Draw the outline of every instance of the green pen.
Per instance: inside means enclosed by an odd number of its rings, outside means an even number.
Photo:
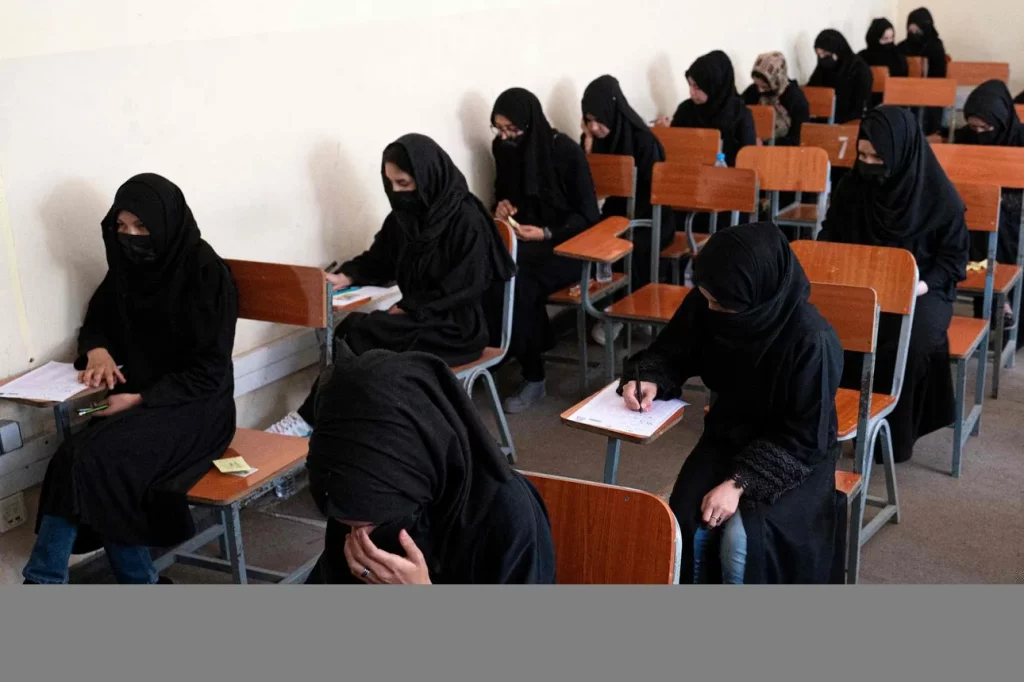
[[[82,408],[77,410],[77,415],[80,417],[85,416],[108,409],[109,405],[105,404],[103,405],[95,406],[87,408]]]

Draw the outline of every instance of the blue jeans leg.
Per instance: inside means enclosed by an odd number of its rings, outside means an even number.
[[[69,561],[78,530],[77,525],[60,516],[44,515],[40,522],[38,533],[30,558],[23,571],[23,576],[26,580],[40,584],[66,584],[68,580]]]
[[[118,583],[123,584],[156,584],[158,579],[158,573],[153,563],[149,547],[133,545],[121,545],[107,540],[104,544],[106,553]]]
[[[723,584],[744,584],[744,579],[747,551],[747,538],[741,515],[738,511],[725,524],[722,530],[723,535],[720,550],[720,557],[722,568]]]
[[[702,576],[702,567],[708,544],[711,538],[712,530],[701,527],[695,531],[693,539],[694,546],[693,551],[693,568],[692,583],[697,584],[707,582]]]

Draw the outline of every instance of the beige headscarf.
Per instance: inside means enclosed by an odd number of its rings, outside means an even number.
[[[789,85],[790,80],[785,56],[779,51],[760,54],[756,59],[752,75],[766,81],[773,90],[769,93],[761,93],[759,104],[773,106],[775,110],[775,132],[777,137],[788,135],[791,124],[791,118],[789,112],[781,105],[779,98]]]

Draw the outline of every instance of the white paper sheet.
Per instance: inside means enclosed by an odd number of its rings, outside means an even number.
[[[680,400],[654,401],[650,410],[642,412],[632,411],[626,407],[622,396],[617,395],[618,380],[606,387],[586,405],[568,419],[572,421],[646,438],[651,436],[682,407],[688,404]]]
[[[401,292],[397,286],[387,287],[363,286],[356,289],[336,293],[333,297],[333,307],[342,307],[358,301],[366,301],[363,305],[358,306],[356,310],[366,309],[373,310],[385,310],[401,299]]]
[[[89,388],[78,381],[79,373],[71,363],[63,363],[52,361],[0,387],[0,398],[12,398],[30,400],[61,402]]]

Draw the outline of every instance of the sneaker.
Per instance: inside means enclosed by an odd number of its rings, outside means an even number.
[[[640,325],[634,325],[634,333],[638,336],[649,338],[654,338],[654,329],[652,325],[646,324],[642,324]]]
[[[519,393],[506,399],[504,403],[505,412],[509,414],[518,414],[524,412],[543,400],[546,396],[546,389],[544,381],[536,382],[525,381],[521,387]]]
[[[268,433],[306,438],[310,437],[312,433],[312,428],[297,412],[292,412],[264,431]]]
[[[602,322],[598,324],[594,325],[591,336],[598,345],[604,346],[606,342],[605,326]],[[621,333],[624,327],[623,323],[618,322],[614,322],[611,327],[612,333],[612,337],[611,342],[614,343]]]

